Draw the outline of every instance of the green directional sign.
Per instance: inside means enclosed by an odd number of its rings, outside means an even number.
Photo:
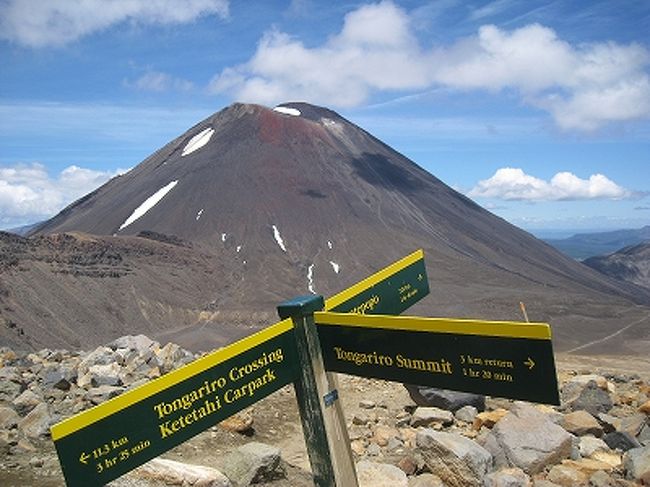
[[[541,323],[525,323],[387,316],[368,316],[327,312],[318,312],[314,315],[326,370],[360,376],[515,399],[559,405],[558,388],[549,325]]]
[[[398,315],[430,293],[424,260],[423,250],[418,250],[367,278],[344,291],[326,300],[324,310],[342,313],[372,314]]]
[[[50,429],[68,486],[86,487],[103,485],[258,401],[297,378],[297,364],[293,325],[291,320],[284,320],[262,331],[203,357],[181,368],[55,425]]]

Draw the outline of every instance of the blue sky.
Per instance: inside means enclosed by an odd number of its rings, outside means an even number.
[[[650,7],[649,1],[434,1],[330,2],[311,0],[240,2],[221,0],[88,0],[82,3],[65,0],[0,0],[0,229],[45,219],[118,173],[127,170],[202,119],[237,100],[273,106],[284,101],[306,101],[332,108],[394,147],[451,186],[512,223],[539,234],[638,227],[650,224]]]

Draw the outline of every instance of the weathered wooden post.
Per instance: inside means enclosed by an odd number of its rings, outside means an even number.
[[[313,313],[324,309],[323,296],[311,295],[294,298],[279,305],[277,309],[281,319],[291,318],[293,322],[299,362],[299,377],[294,383],[301,420],[315,483],[319,487],[356,487],[358,482],[344,415],[340,403],[334,375],[325,371],[318,336],[314,322]]]

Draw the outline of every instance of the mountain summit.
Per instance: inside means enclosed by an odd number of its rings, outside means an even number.
[[[31,237],[74,232],[99,236],[107,246],[112,240],[123,246],[149,237],[162,245],[181,245],[186,259],[188,251],[200,255],[213,279],[201,282],[184,271],[185,281],[170,275],[148,284],[140,265],[119,280],[139,279],[138,294],[117,299],[147,301],[151,299],[148,285],[200,289],[195,302],[184,301],[186,322],[178,322],[179,310],[156,313],[161,336],[190,336],[201,328],[203,340],[228,326],[229,312],[237,311],[239,322],[271,319],[277,302],[308,292],[330,295],[418,248],[424,247],[432,293],[412,311],[432,316],[454,316],[512,320],[520,319],[519,301],[525,302],[532,320],[548,320],[553,325],[558,349],[570,349],[614,335],[602,342],[609,349],[636,350],[650,334],[645,326],[614,332],[647,314],[650,295],[646,290],[609,279],[568,258],[532,236],[488,212],[376,138],[331,110],[303,103],[286,103],[274,108],[238,103],[218,112],[176,138],[126,174],[118,176],[33,230]],[[144,311],[139,315],[122,317],[136,333],[140,322],[154,319]]]

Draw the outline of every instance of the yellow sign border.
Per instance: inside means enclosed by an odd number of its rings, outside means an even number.
[[[223,348],[219,349],[184,366],[167,374],[126,392],[101,404],[62,421],[50,427],[52,440],[56,441],[115,413],[141,401],[163,390],[173,386],[271,339],[272,339],[294,328],[291,319],[286,319],[264,329]]]
[[[341,292],[331,297],[325,301],[325,310],[331,309],[353,298],[359,294],[375,285],[412,264],[424,258],[424,251],[420,249],[394,263],[348,288]]]
[[[367,328],[377,328],[391,330],[416,331],[470,335],[547,340],[551,340],[551,330],[549,325],[545,323],[511,322],[505,321],[487,321],[467,319],[435,318],[428,318],[405,316],[369,315],[346,313],[322,312],[314,312],[314,320],[317,325],[334,325]]]

